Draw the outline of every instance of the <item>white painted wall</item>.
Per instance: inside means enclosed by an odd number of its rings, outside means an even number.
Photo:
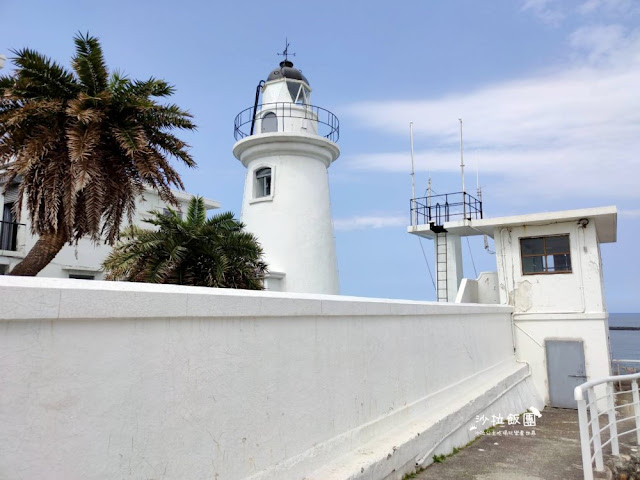
[[[545,347],[545,341],[552,340],[582,341],[584,345],[585,363],[587,378],[585,382],[610,375],[610,364],[608,318],[607,314],[597,314],[583,315],[559,315],[555,316],[545,315],[514,315],[514,320],[517,356],[519,360],[525,361],[530,364],[532,371],[532,379],[538,392],[544,397],[545,404],[549,404],[549,389],[548,370]]]
[[[329,193],[328,167],[340,154],[336,144],[322,137],[292,133],[272,133],[249,136],[234,145],[234,155],[247,167],[242,208],[242,220],[246,225],[247,230],[255,234],[263,247],[266,261],[270,270],[283,273],[279,286],[282,291],[333,294],[339,293],[337,266]],[[255,171],[268,166],[272,169],[272,195],[255,199]]]
[[[497,229],[494,234],[498,272],[500,280],[500,293],[501,303],[513,305],[516,313],[563,313],[570,314],[602,312],[606,311],[605,307],[602,283],[602,272],[598,242],[593,221],[585,228],[579,227],[575,221],[537,226],[525,226]],[[519,238],[569,233],[571,254],[572,272],[548,275],[522,275]]]
[[[277,119],[278,125],[277,132],[298,132],[303,134],[318,135],[318,119],[316,114],[311,108],[301,105],[289,103],[289,104],[278,103],[276,104],[266,104],[257,112],[254,134],[261,134],[262,130],[262,118],[269,113],[275,114]]]
[[[500,304],[498,284],[498,277],[497,272],[481,272],[477,280],[465,278],[463,278],[455,300],[456,303],[469,303],[492,304]]]
[[[445,249],[442,240],[435,239],[436,245],[434,251],[435,255],[436,273],[436,280],[438,287],[438,299],[442,302],[440,291],[442,283],[446,282],[446,302],[455,302],[457,294],[463,278],[463,264],[461,244],[461,237],[458,235],[446,233],[446,247]],[[446,257],[446,265],[441,260]]]
[[[96,245],[87,238],[80,240],[76,246],[66,245],[56,256],[51,263],[40,272],[37,276],[61,278],[69,278],[70,274],[94,275],[96,279],[104,279],[104,273],[101,269],[102,262],[111,251],[113,247],[103,244]],[[0,264],[7,265],[9,271],[22,260],[35,244],[38,238],[30,233],[29,216],[25,206],[20,216],[20,222],[26,225],[19,227],[19,233],[17,241],[18,247],[16,252],[0,251]],[[161,200],[157,192],[150,190],[136,200],[136,210],[133,220],[134,224],[144,228],[152,228],[142,220],[151,218],[150,212],[155,210],[160,211],[167,207],[167,203]],[[186,213],[192,195],[186,193],[173,191],[179,203],[177,210]],[[205,204],[208,209],[219,208],[219,203],[206,199]],[[4,204],[4,196],[0,193],[0,213]],[[124,223],[122,229],[127,228]]]
[[[219,479],[399,479],[419,462],[428,463],[434,454],[447,453],[472,438],[476,415],[519,413],[532,405],[541,408],[528,379],[528,367],[514,360],[509,306],[463,305],[140,284],[37,278],[0,277],[0,352],[0,424],[4,429],[0,441],[0,471],[17,478],[111,479],[116,478]]]

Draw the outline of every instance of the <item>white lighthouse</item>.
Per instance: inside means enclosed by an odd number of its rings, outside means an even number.
[[[248,231],[255,234],[263,247],[270,272],[265,281],[265,287],[270,290],[309,293],[338,294],[338,277],[328,183],[328,167],[338,158],[340,151],[336,144],[339,134],[339,121],[331,112],[310,104],[311,88],[307,79],[288,59],[285,51],[285,60],[257,87],[254,106],[243,111],[236,118],[234,132],[237,141],[232,151],[247,169],[243,198],[242,219]]]

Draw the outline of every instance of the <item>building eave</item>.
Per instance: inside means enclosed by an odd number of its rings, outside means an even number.
[[[473,220],[461,220],[443,223],[443,227],[446,231],[452,234],[463,236],[487,235],[493,238],[495,229],[523,226],[545,225],[578,221],[582,219],[587,219],[595,224],[599,243],[613,243],[617,241],[617,207],[611,206],[590,208],[529,214]],[[409,226],[406,230],[410,233],[429,238],[435,237],[435,233],[430,230],[430,225],[423,225]]]

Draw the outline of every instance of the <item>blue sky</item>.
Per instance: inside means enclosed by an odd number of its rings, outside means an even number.
[[[329,169],[342,294],[432,300],[436,297],[418,239],[406,233],[410,193],[409,120],[414,122],[418,193],[424,192],[429,170],[437,192],[459,191],[458,117],[463,117],[468,190],[475,189],[477,164],[487,215],[496,216],[617,204],[618,208],[618,244],[603,244],[605,287],[610,312],[640,311],[640,301],[635,280],[640,262],[636,241],[640,231],[640,158],[640,4],[633,0],[358,1],[324,2],[277,1],[213,2],[186,0],[181,2],[112,0],[108,2],[24,0],[0,0],[0,54],[26,45],[66,64],[73,53],[73,34],[85,30],[101,38],[109,66],[134,78],[161,77],[178,87],[174,100],[194,114],[199,131],[185,136],[200,167],[182,174],[188,191],[221,201],[223,208],[240,213],[245,168],[232,156],[234,116],[252,103],[256,85],[277,64],[287,36],[297,64],[313,86],[312,103],[333,111],[341,120],[341,156]],[[483,250],[481,238],[473,238],[464,246],[466,275],[495,270],[495,257]],[[423,245],[432,268],[432,244],[426,240]]]

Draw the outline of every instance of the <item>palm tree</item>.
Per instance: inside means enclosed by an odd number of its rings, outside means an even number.
[[[132,80],[118,73],[109,75],[98,38],[80,34],[74,38],[76,48],[70,71],[37,52],[26,48],[14,51],[16,70],[12,75],[0,76],[0,167],[4,166],[5,190],[16,177],[21,181],[16,211],[20,211],[24,201],[31,219],[31,232],[40,237],[23,261],[12,270],[12,275],[35,275],[50,262],[66,243],[73,243],[86,236],[97,242],[112,244],[117,240],[122,222],[126,216],[131,223],[137,197],[148,187],[155,189],[165,202],[178,205],[169,187],[184,188],[179,175],[169,162],[172,157],[192,168],[196,164],[187,151],[188,145],[170,132],[175,129],[195,130],[190,114],[174,104],[159,104],[154,98],[169,97],[175,89],[164,81],[153,78],[144,81]]]
[[[144,221],[158,228],[149,231],[133,225],[122,233],[123,241],[119,242],[104,262],[103,266],[107,272],[107,279],[200,286],[251,289],[262,289],[267,266],[262,259],[262,249],[253,234],[243,231],[244,224],[234,219],[232,212],[223,213],[208,219],[202,197],[194,197],[190,202],[185,220],[174,209],[168,208],[168,214],[153,211],[153,217]]]

